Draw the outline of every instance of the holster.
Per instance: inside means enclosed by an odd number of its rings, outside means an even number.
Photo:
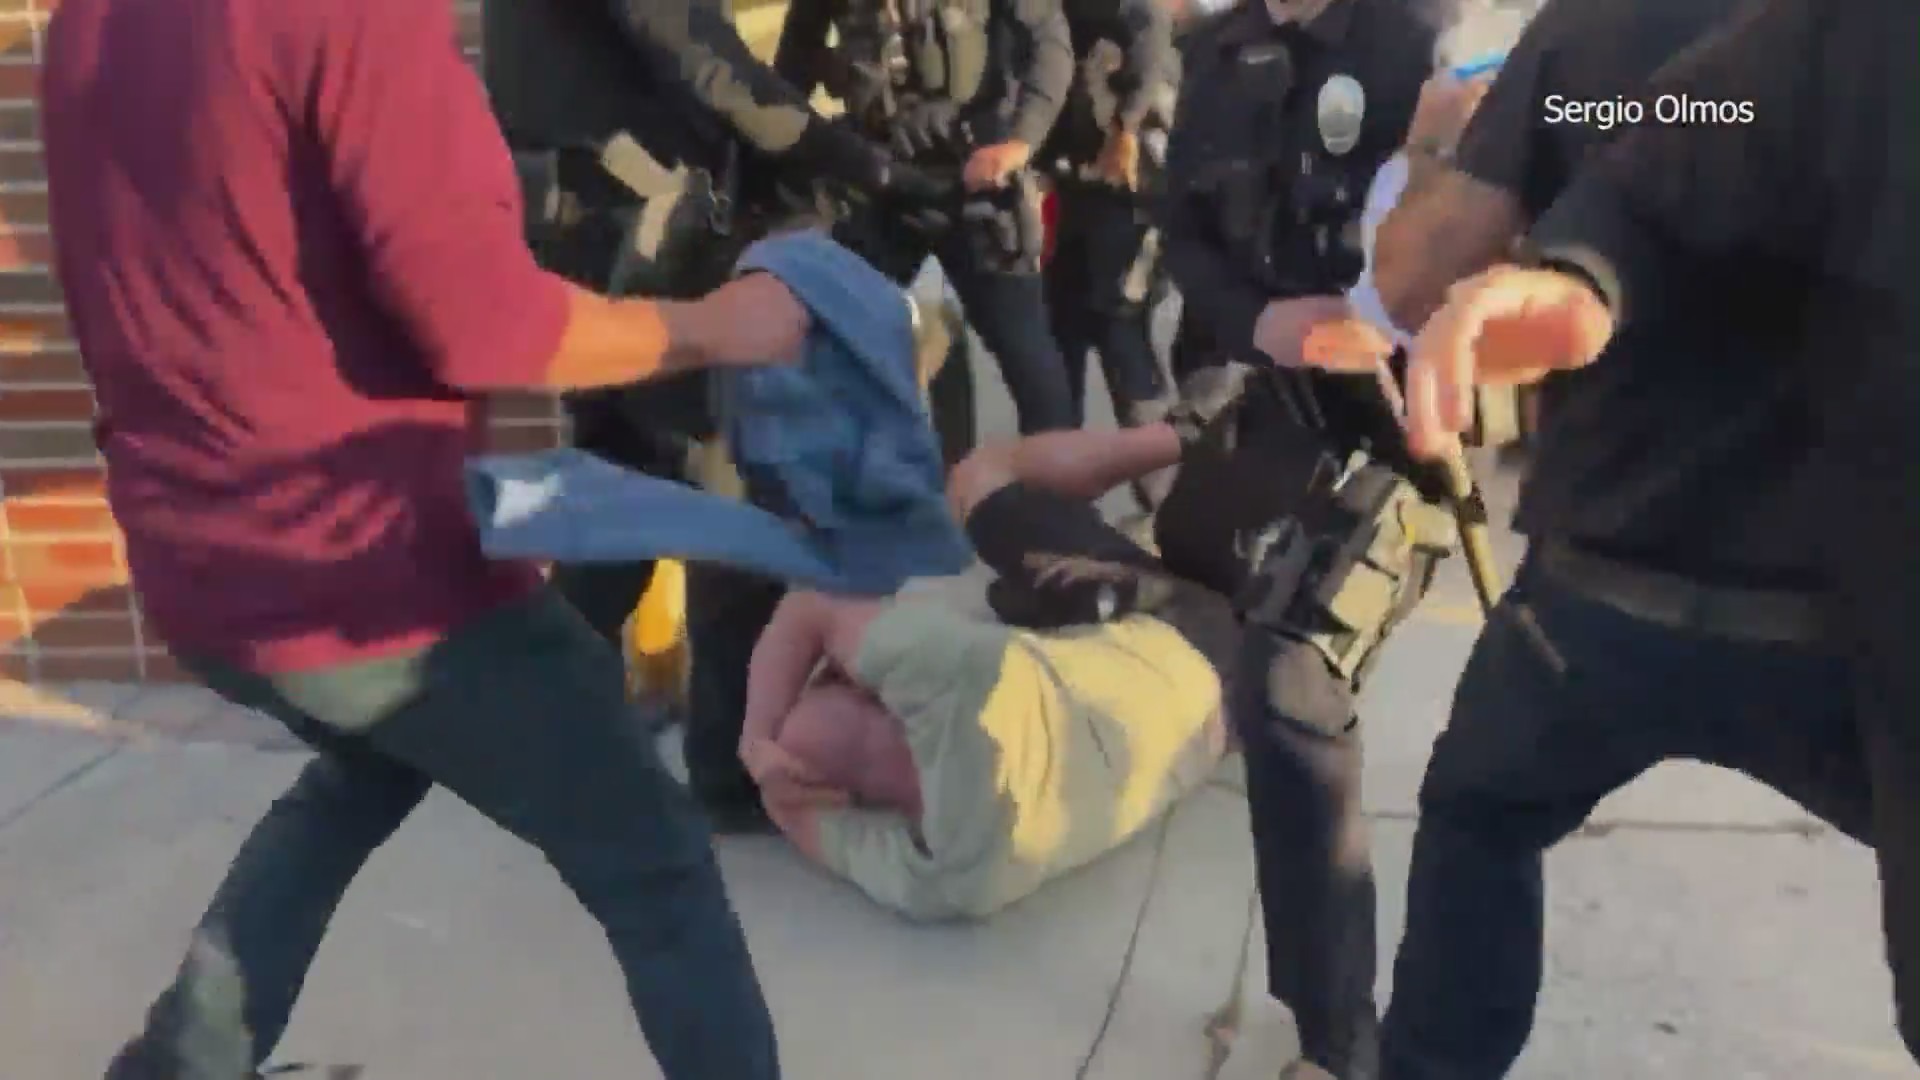
[[[1307,493],[1300,514],[1274,524],[1256,543],[1256,569],[1236,603],[1245,622],[1313,644],[1336,672],[1356,688],[1380,645],[1425,593],[1437,561],[1449,554],[1457,542],[1454,520],[1444,509],[1422,498],[1413,485],[1393,471],[1356,452],[1338,475]]]
[[[968,195],[961,207],[961,226],[980,266],[989,272],[1028,274],[1038,273],[1044,247],[1044,225],[1041,214],[1038,180],[1030,170],[1018,171],[1004,189]]]

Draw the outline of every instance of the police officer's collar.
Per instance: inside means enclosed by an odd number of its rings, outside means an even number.
[[[1357,0],[1330,0],[1318,14],[1303,23],[1276,24],[1264,0],[1241,0],[1238,16],[1226,33],[1229,43],[1244,43],[1266,37],[1280,25],[1296,26],[1303,34],[1324,45],[1337,45],[1344,41],[1353,18],[1352,9]]]

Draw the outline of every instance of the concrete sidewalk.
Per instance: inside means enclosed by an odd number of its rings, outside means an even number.
[[[1285,1014],[1264,1000],[1243,798],[1232,769],[1138,843],[979,927],[909,927],[808,868],[771,838],[724,842],[722,857],[779,1023],[789,1076],[802,1080],[1179,1080],[1272,1078],[1292,1050]],[[1871,859],[1766,792],[1722,773],[1670,766],[1606,805],[1595,826],[1553,856],[1548,984],[1537,1035],[1518,1077],[1869,1079],[1920,1076],[1892,1037]],[[296,773],[305,755],[268,722],[188,689],[78,686],[57,695],[0,687],[0,1079],[79,1080],[94,1076],[174,965],[189,927],[246,829]],[[302,1003],[283,1059],[366,1065],[365,1080],[513,1080],[655,1076],[600,936],[540,859],[451,798],[436,795],[371,866],[348,898]],[[1387,947],[1397,938],[1418,773],[1474,629],[1441,607],[1403,631],[1373,682],[1370,780]],[[1245,1002],[1230,1049],[1209,1034],[1235,1001]]]

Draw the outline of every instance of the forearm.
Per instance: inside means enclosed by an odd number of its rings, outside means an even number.
[[[706,366],[713,362],[702,345],[704,317],[698,301],[684,302],[637,299],[610,299],[581,288],[570,287],[567,322],[558,347],[545,371],[542,388],[565,391],[623,385]]]
[[[782,601],[755,646],[748,667],[741,745],[778,737],[781,722],[792,712],[826,651],[826,626],[811,594],[794,593]]]
[[[1024,62],[1014,78],[1015,107],[1007,138],[1037,149],[1051,131],[1071,89],[1075,65],[1067,19],[1057,0],[1014,0],[1013,21],[1018,35],[1024,38],[1024,47],[1015,51]]]
[[[1126,59],[1128,70],[1138,77],[1137,85],[1119,103],[1118,125],[1125,131],[1137,131],[1151,115],[1161,112],[1163,121],[1171,122],[1171,104],[1178,78],[1178,57],[1173,40],[1172,18],[1167,6],[1159,0],[1152,0],[1129,12],[1133,35]]]
[[[671,63],[674,77],[745,142],[768,155],[780,155],[792,149],[816,117],[805,96],[752,54],[724,12],[694,0],[603,0],[639,51],[641,63]]]
[[[1091,501],[1129,481],[1179,463],[1181,451],[1180,439],[1168,425],[1157,423],[1122,429],[1090,429],[1043,433],[1021,438],[1011,445],[1006,467],[1013,480],[1076,500]]]
[[[1526,225],[1521,207],[1512,195],[1457,172],[1442,173],[1423,192],[1406,192],[1374,232],[1369,268],[1383,307],[1397,327],[1419,329],[1444,301],[1448,288],[1455,282],[1482,271],[1511,254]]]
[[[1582,173],[1535,225],[1523,245],[1527,261],[1574,273],[1588,282],[1604,302],[1617,326],[1629,318],[1640,318],[1670,290],[1678,286],[1676,270],[1690,261],[1632,214],[1602,173],[1590,170]]]

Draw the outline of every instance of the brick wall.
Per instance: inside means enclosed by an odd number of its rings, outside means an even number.
[[[63,312],[59,291],[48,270],[47,193],[40,153],[36,81],[43,31],[56,0],[0,0],[0,677],[49,682],[89,679],[172,681],[180,675],[140,616],[138,601],[128,589],[124,545],[103,502],[102,467],[91,437],[92,401]],[[492,405],[494,444],[503,450],[554,446],[561,426],[554,402],[542,394],[502,397]],[[463,39],[478,58],[477,0],[452,0],[460,16]]]

